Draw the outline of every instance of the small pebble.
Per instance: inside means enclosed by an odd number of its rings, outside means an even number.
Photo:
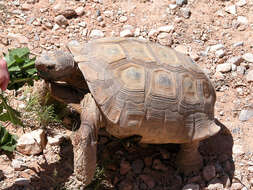
[[[246,53],[241,57],[246,61],[247,61],[251,63],[253,63],[253,54],[251,53]]]
[[[159,32],[167,32],[168,33],[174,30],[174,26],[172,25],[165,25],[167,26],[162,26],[157,29],[158,30],[153,30],[154,32],[158,31]]]
[[[104,37],[104,34],[101,30],[95,29],[91,31],[90,36],[92,38],[100,38]]]
[[[238,42],[237,42],[233,44],[233,47],[237,47],[245,45],[244,44],[244,42],[242,41]]]
[[[187,0],[176,0],[176,4],[180,6],[184,5],[182,4],[187,4]]]
[[[121,16],[119,19],[119,21],[123,23],[124,22],[125,22],[129,19],[125,16]]]
[[[225,11],[231,14],[236,15],[237,13],[236,6],[234,5],[230,5],[232,6],[225,7]]]
[[[81,7],[78,7],[75,9],[76,15],[80,16],[84,14],[84,7],[80,6]]]
[[[225,55],[225,51],[222,49],[220,49],[215,52],[216,57],[221,58]]]
[[[248,23],[248,19],[246,17],[242,16],[238,16],[237,19],[237,21],[238,23],[247,25]]]
[[[209,50],[212,52],[214,52],[225,47],[224,46],[223,44],[217,44],[209,47],[211,48]]]
[[[131,30],[127,29],[120,32],[120,37],[130,37],[134,36],[133,32]]]
[[[246,121],[250,119],[252,116],[253,118],[253,109],[244,109],[246,110],[242,110],[239,115],[239,120],[242,121]]]
[[[247,4],[247,1],[245,0],[240,0],[235,4],[240,7],[241,7]]]
[[[232,68],[231,64],[223,63],[225,64],[218,64],[216,68],[216,71],[219,72],[224,73],[229,72],[233,69]]]
[[[180,9],[183,17],[187,19],[190,18],[191,12],[189,8],[182,8]]]

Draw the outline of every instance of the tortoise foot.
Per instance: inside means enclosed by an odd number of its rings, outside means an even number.
[[[189,174],[198,172],[203,166],[203,159],[199,152],[198,153],[198,148],[199,142],[195,142],[191,143],[183,144],[182,143],[181,148],[177,155],[176,159],[176,163],[178,168],[180,172],[184,173],[185,175],[189,175]]]

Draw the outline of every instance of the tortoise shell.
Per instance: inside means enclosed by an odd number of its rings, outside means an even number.
[[[121,138],[133,135],[138,135],[142,136],[141,142],[146,143],[184,143],[203,139],[213,135],[219,131],[219,127],[214,124],[214,106],[216,99],[215,91],[210,81],[199,67],[187,56],[179,53],[172,49],[155,43],[132,38],[109,38],[95,40],[88,43],[78,45],[72,41],[67,45],[84,76],[92,95],[100,109],[108,121],[107,130],[115,136]]]

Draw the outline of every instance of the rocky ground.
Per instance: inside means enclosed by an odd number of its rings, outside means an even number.
[[[217,92],[216,115],[222,129],[219,134],[202,142],[200,147],[200,151],[204,158],[204,166],[200,173],[184,176],[175,169],[175,156],[178,149],[178,145],[140,145],[136,143],[135,139],[119,140],[109,136],[103,130],[99,137],[98,163],[97,172],[93,183],[86,189],[117,189],[124,190],[153,189],[158,190],[181,189],[188,190],[206,189],[210,190],[219,189],[244,190],[253,189],[253,84],[253,2],[249,0],[152,0],[128,1],[108,0],[20,0],[0,0],[0,56],[10,48],[27,46],[35,56],[43,52],[60,48],[64,49],[64,43],[71,39],[85,41],[95,38],[115,36],[120,36],[144,38],[169,46],[183,53],[187,54],[200,65],[213,82]],[[34,144],[33,150],[44,153],[28,156],[17,151],[11,156],[0,154],[0,189],[83,189],[73,174],[73,157],[72,148],[69,138],[71,131],[60,126],[55,126],[36,133],[38,139],[42,138],[42,145]],[[25,90],[21,89],[19,93],[9,92],[17,108],[22,110],[26,101],[22,97]],[[9,131],[20,136],[36,128],[36,122],[32,128],[13,127],[7,123],[5,125]],[[48,143],[43,141],[47,137]],[[65,122],[70,121],[66,117]]]

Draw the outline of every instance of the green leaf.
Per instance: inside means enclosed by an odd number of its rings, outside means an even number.
[[[17,141],[16,140],[15,136],[11,134],[0,124],[0,149],[7,151],[13,152],[15,150]]]
[[[23,126],[23,124],[21,120],[19,119],[20,117],[20,113],[12,108],[7,104],[7,100],[4,98],[2,94],[0,94],[0,98],[2,101],[1,105],[3,106],[6,111],[5,113],[0,114],[0,120],[3,121],[7,121],[7,120],[11,122],[15,125],[19,125]]]

